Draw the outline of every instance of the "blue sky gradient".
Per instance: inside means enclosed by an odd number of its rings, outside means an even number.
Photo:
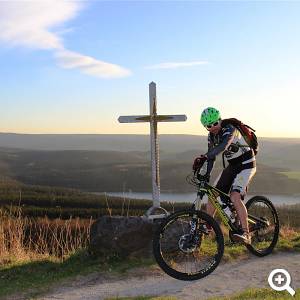
[[[116,121],[119,115],[136,115],[148,113],[148,84],[152,81],[157,82],[158,110],[161,114],[186,114],[189,120],[184,123],[160,124],[159,133],[207,134],[199,121],[200,112],[207,106],[216,106],[221,112],[223,117],[237,117],[257,129],[258,136],[300,137],[300,129],[298,124],[300,105],[300,43],[299,39],[300,25],[300,2],[146,2],[108,1],[74,2],[44,1],[44,7],[36,8],[38,2],[0,2],[0,78],[1,82],[0,97],[0,127],[2,132],[37,133],[149,133],[148,124],[120,124]],[[156,65],[169,62],[178,63],[177,68],[160,68]]]

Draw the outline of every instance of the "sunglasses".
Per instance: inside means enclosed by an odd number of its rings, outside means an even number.
[[[209,129],[213,127],[218,125],[219,123],[219,121],[216,122],[210,125],[207,125],[206,128]]]

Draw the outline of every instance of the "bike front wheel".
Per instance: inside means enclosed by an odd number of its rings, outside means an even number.
[[[251,245],[246,245],[249,251],[255,255],[261,257],[265,256],[271,253],[276,245],[279,235],[279,220],[277,212],[274,206],[271,201],[267,198],[263,196],[255,196],[246,203],[246,207],[248,212],[248,216],[249,230],[252,237],[252,241]]]
[[[224,251],[224,240],[222,232],[217,222],[209,215],[202,211],[188,210],[176,212],[165,219],[154,234],[153,243],[153,251],[155,259],[162,270],[172,277],[181,280],[188,280],[188,281],[200,279],[211,273],[219,264]],[[197,220],[193,232],[192,224],[195,224],[195,220]]]

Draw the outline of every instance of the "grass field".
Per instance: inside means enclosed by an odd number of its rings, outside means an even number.
[[[266,288],[262,289],[248,289],[242,292],[232,296],[226,297],[220,297],[210,298],[206,300],[263,300],[275,300],[273,299],[283,300],[294,299],[299,300],[300,298],[300,289],[297,289],[296,292],[295,296],[293,297],[286,291],[279,292],[275,291],[270,288]]]
[[[5,296],[10,295],[15,295],[15,293],[24,294],[30,298],[41,293],[58,283],[61,284],[69,280],[73,280],[76,276],[81,275],[86,276],[93,273],[109,273],[113,274],[126,273],[126,271],[136,267],[143,266],[151,268],[156,266],[154,259],[130,259],[122,260],[113,256],[105,259],[97,257],[90,256],[86,250],[82,249],[68,255],[63,260],[46,254],[34,255],[28,255],[23,258],[10,257],[6,262],[4,260],[0,266],[0,299]],[[290,228],[285,228],[281,232],[279,242],[275,251],[300,251],[300,233]],[[225,236],[225,241],[227,240],[225,247],[225,251],[222,261],[231,261],[237,259],[246,258],[249,254],[246,248],[241,245],[230,245]],[[268,298],[231,298],[234,299],[270,299]],[[133,298],[136,299],[153,299],[151,298]],[[160,298],[165,300],[174,298]]]
[[[93,222],[93,218],[86,218],[74,217],[69,210],[64,218],[60,217],[51,219],[47,214],[42,217],[33,217],[26,214],[26,204],[39,204],[33,210],[43,208],[48,213],[53,206],[59,205],[59,211],[64,206],[68,211],[72,206],[81,209],[85,206],[92,207],[96,210],[103,208],[106,214],[119,210],[126,216],[124,202],[129,215],[138,210],[146,211],[144,207],[150,201],[130,201],[130,208],[127,202],[98,196],[86,194],[82,194],[72,190],[32,187],[21,193],[12,194],[8,185],[2,189],[2,200],[11,204],[5,209],[0,209],[0,298],[17,293],[33,296],[55,284],[67,280],[71,280],[78,275],[86,275],[96,272],[124,272],[137,266],[148,266],[155,265],[154,260],[130,259],[123,261],[118,260],[114,255],[105,259],[91,257],[86,250],[89,243],[89,233],[90,227]],[[281,229],[280,238],[275,251],[300,251],[300,204],[280,207],[278,211],[281,223]],[[248,251],[243,245],[231,245],[224,229],[225,237],[225,249],[223,261],[229,261],[247,257]],[[12,203],[20,204],[20,199],[23,204],[14,210]],[[231,298],[234,299],[265,299],[264,298]],[[165,300],[174,298],[154,298]],[[139,299],[152,299],[150,298],[135,298]],[[167,209],[171,212],[171,207]]]
[[[47,290],[57,283],[65,282],[71,280],[80,275],[85,276],[94,273],[98,274],[102,272],[106,274],[123,273],[130,269],[141,266],[148,266],[153,265],[153,261],[144,259],[128,259],[124,261],[115,258],[111,258],[105,262],[102,258],[90,256],[86,250],[80,250],[73,254],[70,254],[68,258],[62,261],[53,257],[35,257],[34,260],[27,259],[22,261],[16,260],[11,260],[9,264],[0,266],[0,299],[9,295],[14,295],[16,300],[20,295],[26,295],[26,299],[30,299],[35,296]]]

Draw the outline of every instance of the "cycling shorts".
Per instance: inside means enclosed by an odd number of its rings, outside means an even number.
[[[216,188],[224,192],[225,193],[233,192],[234,191],[238,192],[242,195],[245,195],[248,186],[252,178],[256,172],[256,168],[255,166],[251,168],[246,168],[242,164],[238,165],[235,165],[229,164],[219,175],[216,180],[214,184]]]

